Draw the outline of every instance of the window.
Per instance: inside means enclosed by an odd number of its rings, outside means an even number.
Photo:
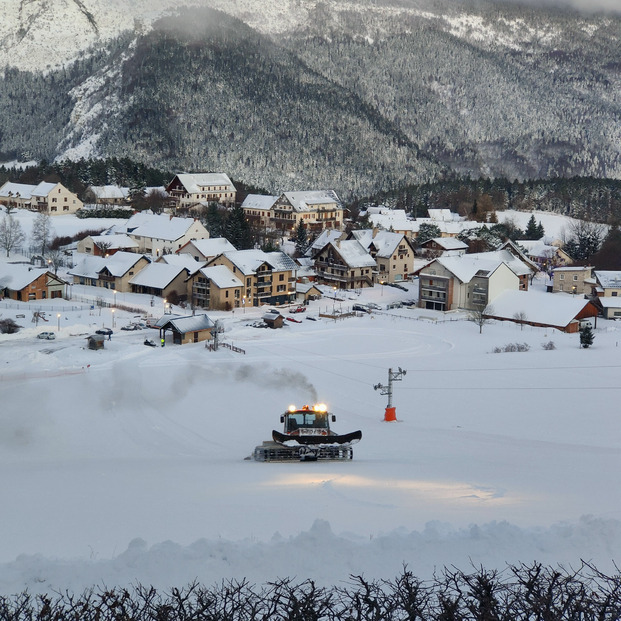
[[[618,292],[617,291],[613,291],[612,293],[611,291],[611,295],[612,297],[616,297],[618,296]]]
[[[560,274],[559,278],[561,281],[564,280],[564,274]]]
[[[573,278],[574,281],[577,281],[578,280],[578,276],[576,275],[574,275]]]

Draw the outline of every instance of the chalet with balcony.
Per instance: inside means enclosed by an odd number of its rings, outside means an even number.
[[[319,283],[342,289],[354,289],[374,286],[374,275],[377,270],[377,263],[362,244],[354,238],[349,240],[337,240],[328,242],[323,248],[314,254],[315,269]]]
[[[285,192],[275,201],[270,210],[270,220],[267,228],[279,231],[282,235],[291,234],[296,228],[302,221],[310,233],[318,233],[326,229],[342,229],[344,214],[344,208],[337,194],[332,190],[321,190],[319,191]]]
[[[419,307],[434,310],[445,311],[461,309],[472,310],[486,307],[501,293],[506,290],[520,290],[520,279],[507,264],[497,259],[481,258],[477,255],[465,255],[457,257],[438,257],[422,269],[419,274]]]
[[[77,242],[77,252],[83,254],[89,254],[93,256],[111,256],[119,251],[138,252],[139,246],[137,242],[125,234],[114,234],[110,235],[105,235],[89,236]]]
[[[222,253],[210,261],[206,267],[224,265],[243,283],[242,306],[259,306],[263,304],[270,304],[274,305],[288,303],[295,299],[295,290],[296,274],[298,267],[295,261],[282,252],[264,252],[260,250],[250,249]]]
[[[120,292],[132,292],[130,280],[151,262],[146,256],[131,252],[120,251],[108,257],[83,255],[81,259],[76,255],[76,265],[68,272],[73,278],[74,284],[102,287]]]
[[[243,307],[246,301],[244,283],[225,265],[214,265],[209,267],[203,267],[191,275],[188,279],[189,284],[188,289],[191,293],[192,308],[202,308],[214,310],[223,310],[227,311]]]
[[[208,204],[214,202],[230,207],[234,205],[236,200],[236,189],[228,176],[223,173],[199,173],[191,174],[184,173],[176,175],[166,188],[171,201],[171,207],[178,209],[185,209]]]
[[[398,283],[406,280],[413,271],[415,251],[411,242],[404,234],[375,229],[351,231],[349,239],[356,239],[367,251],[377,264],[377,269],[374,275],[376,282],[385,283]]]

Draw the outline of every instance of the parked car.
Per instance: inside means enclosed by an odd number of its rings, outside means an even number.
[[[50,340],[54,340],[56,337],[55,333],[47,331],[46,332],[42,332],[37,335],[37,338],[41,339]]]
[[[382,308],[379,304],[372,302],[370,302],[366,304],[366,305],[368,309],[377,310],[382,310]]]
[[[105,335],[105,336],[109,336],[113,334],[113,331],[109,328],[104,328],[96,330],[96,334]]]
[[[368,313],[370,312],[369,308],[363,305],[359,304],[355,304],[352,306],[352,310],[354,311]]]
[[[287,317],[286,320],[290,322],[297,323],[302,323],[302,321],[298,319],[291,317]]]
[[[306,311],[306,307],[302,305],[299,306],[290,308],[289,311],[289,313],[301,313]]]
[[[130,324],[122,327],[121,326],[121,330],[126,331],[132,331],[141,330],[142,328],[140,325],[136,324]]]

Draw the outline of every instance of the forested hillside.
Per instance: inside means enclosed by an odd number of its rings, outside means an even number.
[[[146,27],[136,23],[119,37],[102,41],[80,61],[41,74],[6,68],[0,80],[0,105],[4,115],[0,135],[0,158],[5,160],[98,157],[130,158],[163,170],[222,170],[235,178],[276,193],[282,190],[329,186],[348,199],[454,177],[524,180],[581,177],[621,179],[621,18],[545,10],[506,3],[457,1],[312,2],[258,3],[220,2],[220,11],[207,7],[188,9]],[[103,33],[105,12],[92,10],[92,27]],[[279,24],[260,18],[279,10]]]

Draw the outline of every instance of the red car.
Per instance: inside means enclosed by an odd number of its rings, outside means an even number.
[[[305,312],[306,308],[305,306],[300,306],[296,307],[293,307],[289,309],[289,313],[300,313]]]

